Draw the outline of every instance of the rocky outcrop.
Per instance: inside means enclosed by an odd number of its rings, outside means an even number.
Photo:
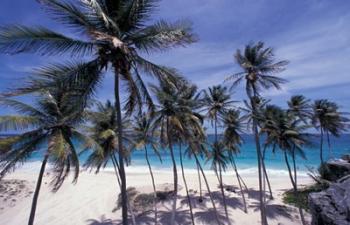
[[[323,163],[323,168],[321,172],[322,173],[322,177],[327,180],[330,181],[334,182],[341,178],[345,176],[350,175],[350,157],[349,155],[345,155],[340,158],[342,159],[330,160],[324,164]]]
[[[311,193],[309,196],[309,205],[310,211],[312,215],[312,225],[350,225],[350,177],[336,183],[331,184],[329,188],[324,191],[316,193]]]

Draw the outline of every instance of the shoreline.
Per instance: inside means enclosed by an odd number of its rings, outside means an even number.
[[[41,162],[39,161],[31,161],[33,162],[28,162],[22,166],[17,169],[23,171],[38,172],[40,168]],[[267,166],[267,171],[270,176],[275,176],[282,177],[289,176],[287,168],[276,168]],[[133,165],[129,166],[126,166],[125,169],[128,173],[144,173],[148,174],[149,169],[147,165]],[[248,167],[240,168],[238,165],[238,171],[240,175],[249,176],[254,176],[259,172],[255,165],[250,166],[252,167]],[[156,166],[151,165],[153,172],[158,173],[172,174],[172,166],[167,166],[162,167]],[[298,168],[298,177],[305,178],[309,177],[308,173],[310,172],[306,169],[302,169]],[[192,167],[185,166],[184,170],[186,174],[198,174],[197,170],[194,166]],[[114,172],[113,166],[108,164],[105,168],[101,169],[101,172]],[[215,175],[214,171],[206,166],[202,167],[206,174]],[[235,172],[230,166],[226,171],[227,172],[223,172],[223,176],[229,176]],[[83,167],[80,167],[80,170],[84,172],[89,172],[94,173],[94,170],[87,169]],[[50,169],[50,165],[47,165],[47,171],[51,170]],[[180,167],[178,164],[178,170]]]

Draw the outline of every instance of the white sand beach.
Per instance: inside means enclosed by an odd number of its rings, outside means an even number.
[[[113,172],[104,171],[97,174],[85,172],[81,173],[77,184],[71,184],[69,177],[57,193],[52,193],[50,187],[50,177],[46,174],[44,178],[38,204],[35,225],[115,225],[120,224],[121,210],[115,210],[116,206],[118,186]],[[29,216],[31,202],[37,176],[35,172],[29,172],[22,169],[9,175],[0,184],[0,225],[21,225],[26,224]],[[241,196],[234,176],[226,174],[223,182],[228,185],[234,184],[237,193],[226,191],[228,208],[232,224],[247,225],[259,224],[258,197],[258,178],[252,175],[243,177],[249,189],[248,208],[248,214],[244,213]],[[269,224],[274,225],[280,224],[285,225],[300,224],[299,215],[296,208],[284,205],[281,200],[283,191],[291,187],[290,182],[287,176],[271,176],[271,183],[275,199],[268,202],[267,210]],[[202,194],[206,196],[203,203],[198,203],[199,190],[197,173],[190,173],[185,175],[193,196],[192,200],[196,224],[215,224],[215,217],[206,191]],[[128,172],[127,177],[128,187],[133,186],[139,191],[147,193],[152,192],[150,176],[145,169],[145,172]],[[177,206],[177,224],[190,224],[190,215],[184,188],[181,188]],[[220,216],[224,222],[225,215],[216,178],[213,174],[209,174],[208,179]],[[158,203],[159,218],[159,224],[169,224],[172,200]],[[172,183],[172,175],[170,171],[154,173],[158,189]],[[137,224],[154,224],[154,213],[150,211],[136,216]],[[308,177],[299,178],[299,184],[306,184],[312,182]],[[179,173],[179,185],[183,186],[181,173]],[[206,190],[204,183],[202,190]],[[306,219],[311,220],[308,214]]]

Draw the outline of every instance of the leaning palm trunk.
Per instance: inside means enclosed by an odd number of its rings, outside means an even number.
[[[111,157],[114,168],[118,183],[119,187],[120,189],[121,187],[121,182],[119,176],[119,166],[117,162],[117,159],[116,159],[114,154],[113,153]],[[133,209],[129,201],[127,201],[127,204],[128,210],[130,214],[132,222],[133,225],[136,225],[136,220]]]
[[[117,124],[118,134],[119,166],[120,166],[119,173],[121,181],[121,187],[122,207],[122,224],[124,225],[128,225],[128,211],[127,201],[126,178],[124,164],[124,152],[122,140],[123,140],[122,118],[121,113],[121,106],[119,92],[119,67],[118,63],[115,63],[114,67],[115,71],[115,85],[114,89],[115,99],[115,106],[117,114]]]
[[[149,161],[148,152],[146,145],[144,148],[145,148],[145,156],[148,166],[152,181],[153,190],[154,194],[154,199],[153,199],[155,218],[154,217],[155,221],[155,225],[157,225],[157,195],[155,183],[153,172]]]
[[[271,201],[273,198],[272,190],[269,178],[267,172],[265,164],[265,158],[266,146],[265,146],[263,151],[262,162],[263,169],[264,175],[264,186],[265,184],[265,179],[266,181],[269,189],[270,197]],[[264,189],[264,194],[265,192],[265,187]]]
[[[250,95],[251,106],[252,104],[253,116],[253,131],[255,139],[256,148],[258,161],[258,165],[259,185],[259,193],[260,209],[261,221],[262,225],[266,225],[268,224],[266,214],[266,209],[263,196],[266,193],[263,193],[262,178],[263,180],[262,167],[263,162],[262,157],[260,143],[258,128],[257,120],[255,116],[257,112],[255,102],[256,94],[254,90],[254,95],[252,98]],[[249,93],[251,92],[246,92]]]
[[[114,168],[118,183],[120,189],[121,186],[121,183],[119,175],[119,167],[117,163],[117,161],[113,154],[111,154],[111,158],[112,162]]]
[[[331,158],[333,158],[333,156],[331,148],[330,137],[328,129],[326,132],[328,146],[329,156]]]
[[[286,164],[288,169],[289,176],[293,187],[293,190],[295,198],[298,198],[297,187],[296,180],[293,179],[291,168],[289,163],[288,158],[286,151],[284,151],[284,155]],[[298,207],[300,216],[301,217],[301,221],[303,225],[306,225],[306,223],[303,212],[301,208],[302,207]],[[293,163],[295,167],[295,163],[294,150],[293,152]],[[296,178],[296,168],[294,171],[294,175]]]
[[[180,153],[179,151],[180,157],[180,161],[182,174],[184,185],[186,190],[187,198],[190,210],[191,219],[192,225],[195,225],[193,210],[191,202],[191,199],[189,193],[187,184],[186,180],[185,175],[183,164],[183,158],[182,154],[181,143],[179,147]]]
[[[239,186],[243,201],[244,205],[244,212],[247,213],[247,206],[245,196],[243,191],[241,179],[239,174],[238,171],[235,161],[233,157],[231,157],[231,160],[232,166],[235,172]]]
[[[323,155],[323,129],[321,125],[321,132],[320,147],[320,158],[322,164],[324,162]]]
[[[194,154],[194,155],[196,162],[196,163],[199,168],[201,172],[205,183],[208,191],[211,202],[213,206],[214,211],[216,218],[217,224],[220,225],[221,225],[221,223],[219,219],[217,211],[214,200],[213,199],[212,194],[210,190],[210,187],[207,180],[204,172],[202,167],[201,167],[200,163],[196,154]]]
[[[197,167],[197,171],[199,184],[199,188],[200,196],[199,200],[201,203],[203,199],[202,194],[202,188],[201,177],[199,167],[200,166],[196,165]]]
[[[170,224],[173,225],[175,224],[176,210],[177,199],[178,187],[178,181],[177,168],[174,154],[171,139],[169,128],[169,121],[167,118],[167,135],[169,147],[171,155],[171,158],[173,166],[173,170],[174,186],[174,193],[173,206],[172,211]]]
[[[226,196],[225,196],[223,184],[222,172],[222,168],[220,163],[219,166],[219,177],[220,175],[219,179],[220,178],[219,182],[221,183],[219,183],[222,196],[223,200],[224,210],[225,208],[225,213],[227,220],[229,223],[230,224],[231,224],[230,221],[227,208]]]
[[[34,223],[35,214],[40,190],[45,169],[48,159],[48,155],[45,155],[44,159],[42,163],[37,182],[36,187],[33,198],[32,203],[30,215],[28,223],[28,225],[33,225]]]

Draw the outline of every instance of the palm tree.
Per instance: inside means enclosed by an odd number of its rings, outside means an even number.
[[[165,146],[169,148],[172,162],[173,166],[174,190],[174,196],[172,214],[170,223],[173,225],[175,222],[175,218],[177,199],[178,184],[177,167],[173,147],[174,137],[173,133],[182,134],[184,129],[184,125],[182,120],[184,108],[183,106],[179,104],[179,99],[178,101],[179,93],[177,88],[174,84],[166,82],[161,82],[160,87],[152,86],[153,91],[159,103],[159,108],[154,114],[155,121],[155,125],[160,129],[160,135],[161,143]]]
[[[87,159],[84,165],[84,167],[93,169],[96,168],[96,173],[98,173],[101,168],[105,168],[111,160],[113,165],[118,182],[119,188],[121,188],[120,169],[120,165],[117,159],[116,154],[120,154],[118,147],[118,143],[119,141],[117,115],[114,105],[108,100],[105,104],[98,102],[95,103],[96,110],[87,112],[87,117],[91,127],[87,127],[87,131],[100,147],[97,151],[90,151]],[[130,127],[131,127],[131,123],[128,119],[124,117],[123,120],[123,142],[129,144],[128,153],[135,145],[135,143],[132,136],[133,132]],[[128,201],[127,206],[131,216],[132,222],[135,225],[136,221],[130,201]],[[125,156],[125,161],[129,161],[127,153]],[[87,148],[81,152],[84,152],[91,149]]]
[[[224,208],[225,210],[225,214],[228,221],[230,224],[230,221],[228,213],[226,199],[224,191],[222,174],[222,170],[226,171],[228,161],[228,157],[227,157],[224,143],[221,141],[217,141],[212,144],[212,148],[211,157],[208,159],[211,160],[211,167],[215,172],[220,174],[217,174],[219,180],[219,184],[223,201]]]
[[[312,116],[312,109],[310,103],[309,105],[310,100],[306,98],[302,95],[295,95],[294,97],[293,95],[287,103],[288,105],[288,111],[287,109],[288,114],[297,118],[301,120],[306,124],[308,123],[308,121]]]
[[[157,194],[154,176],[153,173],[149,158],[148,148],[147,147],[148,145],[152,147],[153,151],[157,154],[160,160],[161,160],[161,158],[158,149],[158,145],[156,137],[157,137],[155,133],[152,131],[154,131],[153,127],[152,120],[148,114],[147,116],[144,112],[142,115],[135,117],[136,124],[134,126],[134,139],[136,146],[137,149],[144,149],[145,153],[145,157],[149,170],[151,177],[154,194],[153,204],[154,204],[155,221],[155,225],[158,224],[157,217]]]
[[[213,125],[214,122],[215,138],[215,142],[219,141],[218,140],[218,135],[217,131],[219,120],[219,115],[225,110],[233,105],[234,101],[230,100],[231,97],[229,91],[226,87],[219,85],[211,87],[210,88],[209,86],[208,91],[204,90],[204,96],[203,101],[205,105],[204,107],[206,112],[207,112],[207,116],[211,121]]]
[[[104,71],[109,69],[113,70],[115,104],[119,128],[118,134],[121,141],[123,136],[122,123],[122,106],[120,100],[120,86],[125,85],[127,92],[125,107],[129,113],[136,107],[140,108],[145,101],[152,109],[152,100],[141,75],[140,71],[151,75],[160,80],[173,80],[177,77],[174,70],[154,64],[142,57],[140,53],[151,53],[193,43],[196,39],[193,34],[189,23],[182,21],[171,23],[161,20],[151,25],[151,14],[158,5],[158,1],[150,0],[83,0],[75,1],[41,0],[39,1],[53,19],[67,26],[70,31],[83,38],[78,39],[41,27],[31,27],[19,25],[6,26],[0,29],[0,52],[9,54],[30,53],[35,53],[42,55],[60,56],[66,54],[76,57],[84,57],[92,60],[75,63],[59,71],[67,75],[61,77],[67,84],[89,80],[87,90],[91,93],[96,90],[104,75]],[[128,224],[127,217],[127,207],[126,180],[124,166],[124,150],[122,140],[119,145],[120,152],[119,156],[122,202],[122,216],[124,225]],[[34,89],[43,89],[43,84],[37,85],[18,90],[16,94],[25,93]]]
[[[267,225],[266,210],[263,200],[262,175],[262,163],[263,165],[260,141],[258,128],[257,113],[257,99],[260,95],[260,92],[265,89],[269,89],[273,87],[279,89],[281,84],[287,81],[273,75],[277,73],[283,71],[288,62],[286,61],[280,61],[276,62],[272,48],[265,47],[263,42],[257,42],[259,43],[246,45],[243,53],[238,49],[235,55],[236,61],[243,71],[230,76],[227,80],[233,80],[232,88],[245,80],[245,87],[247,95],[250,101],[250,105],[252,109],[252,131],[254,135],[257,153],[258,162],[259,184],[259,188],[260,194],[259,198],[260,202],[261,222],[263,225]]]
[[[292,155],[294,164],[295,164],[295,155],[298,154],[305,159],[305,155],[302,149],[303,145],[307,144],[307,136],[303,133],[306,127],[306,126],[300,124],[303,120],[298,120],[291,118],[287,112],[276,106],[270,106],[274,112],[270,121],[263,129],[267,134],[267,145],[273,146],[274,150],[277,147],[283,151],[284,157],[287,167],[290,179],[293,187],[294,193],[296,198],[298,197],[296,180],[295,177],[297,177],[296,170],[294,170],[294,179],[293,177],[291,167],[288,159],[288,155]],[[304,225],[306,224],[302,209],[299,207],[300,214],[302,223]]]
[[[228,151],[228,157],[236,174],[236,176],[239,186],[243,201],[244,205],[244,210],[247,214],[247,206],[242,186],[242,182],[244,183],[238,172],[237,166],[235,162],[234,156],[240,153],[240,146],[242,143],[242,138],[240,134],[241,133],[243,133],[243,129],[244,123],[245,118],[240,116],[240,111],[232,109],[228,109],[230,110],[225,111],[223,115],[223,124],[225,128],[224,133],[223,141],[225,145],[225,147]]]
[[[322,99],[320,100],[315,100],[313,107],[313,111],[312,122],[315,127],[320,130],[321,134],[320,139],[320,159],[322,164],[324,162],[323,151],[323,142],[324,134],[326,134],[329,151],[331,151],[330,134],[338,138],[342,132],[346,130],[346,122],[348,122],[347,118],[342,115],[345,113],[339,112],[339,106],[334,102],[332,102],[326,99]]]
[[[183,133],[178,133],[178,138],[180,162],[183,180],[185,186],[187,198],[190,210],[191,219],[193,225],[195,224],[193,209],[186,179],[185,174],[183,163],[182,143],[186,144],[187,143],[191,142],[193,134],[196,133],[200,135],[200,136],[204,136],[204,132],[202,128],[203,119],[202,115],[197,112],[201,105],[200,93],[197,93],[197,87],[185,81],[183,81],[179,87],[180,93],[179,101],[182,107],[186,107],[186,114],[184,114],[182,119],[184,124],[185,124],[184,128]],[[197,168],[198,170],[198,164]]]
[[[200,95],[196,94],[197,89],[195,86],[191,85],[185,80],[179,80],[176,83],[160,82],[160,87],[152,86],[153,93],[154,92],[159,104],[158,109],[155,111],[154,116],[155,125],[160,129],[160,133],[161,143],[169,148],[173,165],[174,183],[174,199],[171,223],[175,223],[175,218],[178,186],[177,167],[173,147],[176,142],[180,143],[184,141],[187,142],[192,132],[202,132],[201,126],[202,118],[199,114],[194,111],[198,106],[197,98]],[[194,224],[194,219],[192,211],[192,208],[189,195],[188,198],[191,214],[192,223]]]
[[[223,182],[221,174],[221,170],[227,166],[219,164],[224,162],[215,157],[221,155],[223,145],[218,141],[218,133],[217,129],[221,119],[219,117],[224,110],[233,105],[234,101],[230,100],[231,97],[229,91],[226,87],[219,85],[211,87],[210,87],[209,86],[208,91],[204,91],[204,96],[203,101],[205,105],[205,109],[207,113],[207,117],[211,120],[212,124],[214,124],[215,136],[214,142],[212,146],[213,153],[212,154],[212,167],[218,179],[220,188],[222,192],[223,201],[224,203],[225,212],[228,222],[229,220],[228,212],[227,210],[226,199],[224,193],[223,186]],[[218,171],[219,168],[219,173]]]
[[[95,142],[88,137],[81,133],[76,129],[84,120],[84,112],[73,103],[71,93],[64,89],[58,89],[55,91],[41,93],[41,97],[37,97],[34,106],[12,99],[1,99],[0,104],[11,107],[18,111],[21,115],[5,116],[0,116],[0,131],[23,131],[13,137],[1,139],[0,144],[2,147],[2,151],[0,159],[0,180],[9,172],[17,168],[18,164],[22,164],[28,160],[34,153],[41,152],[43,157],[39,174],[33,198],[28,225],[33,225],[35,217],[36,209],[40,190],[45,169],[48,162],[51,161],[53,165],[54,177],[52,181],[54,191],[58,190],[72,169],[74,173],[73,183],[77,182],[79,171],[79,164],[78,153],[72,140],[76,140],[85,146],[94,149],[99,147]],[[47,150],[43,149],[45,145]]]
[[[309,105],[310,100],[306,99],[303,95],[296,95],[291,97],[291,99],[287,102],[288,106],[287,112],[289,117],[295,121],[300,120],[307,126],[309,125],[309,121],[312,117],[312,109],[310,103]],[[297,181],[296,154],[294,149],[293,147],[292,156],[294,175],[294,182],[296,187],[298,187]]]

